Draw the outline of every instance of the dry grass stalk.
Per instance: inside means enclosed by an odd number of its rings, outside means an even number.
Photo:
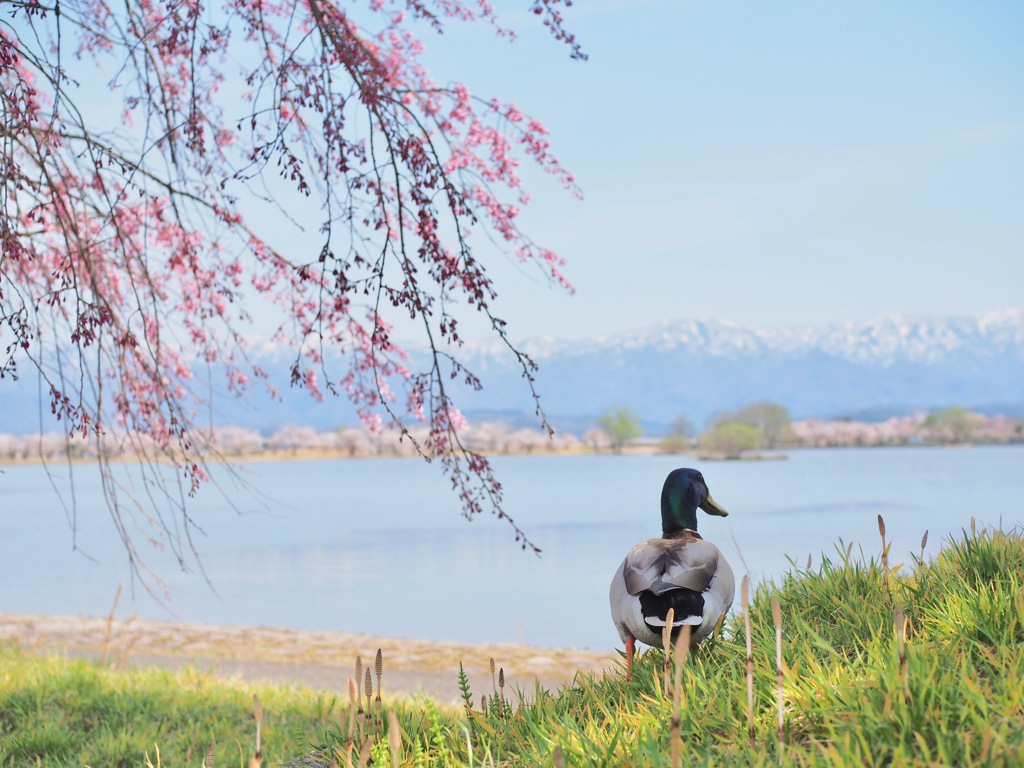
[[[359,694],[358,693],[358,687],[355,678],[350,677],[348,680],[348,689],[350,701],[350,708],[357,708],[361,711]]]
[[[681,763],[682,741],[681,737],[682,669],[688,657],[691,633],[691,625],[683,625],[676,646],[674,655],[675,669],[673,693],[674,713],[671,723],[672,754],[671,752],[672,768],[679,768]]]
[[[746,667],[748,710],[748,734],[751,747],[755,746],[754,724],[753,663],[751,627],[749,605],[749,575],[744,575],[741,584],[741,601],[744,614],[744,620],[746,643]]]
[[[782,620],[781,609],[777,594],[773,592],[771,596],[771,604],[776,634],[776,666],[777,688],[777,702],[778,714],[777,731],[779,747],[779,763],[783,761],[785,749],[784,697],[784,679],[782,645]]]
[[[360,705],[360,698],[358,690],[358,686],[355,679],[349,677],[348,682],[348,687],[350,702],[349,709],[346,765],[351,768],[351,757],[354,745],[354,736],[356,724],[356,713],[362,714],[362,709]]]
[[[374,744],[374,740],[368,739],[363,744],[360,750],[357,764],[359,768],[365,768],[369,761]],[[367,670],[367,675],[369,675],[369,670]]]
[[[359,718],[358,722],[360,730],[365,734],[365,711],[362,702],[362,695],[360,688],[364,680],[364,671],[366,684],[370,685],[370,674],[369,669],[364,669],[361,655],[357,655],[355,663],[355,676],[353,681],[354,685],[350,690],[350,699],[354,699]],[[350,717],[349,741],[346,762],[347,768],[352,768],[352,754],[354,747],[353,741],[355,724],[354,720]],[[367,694],[367,709],[369,709],[369,694]]]
[[[263,715],[263,707],[257,696],[253,694],[252,698],[254,710],[254,716],[256,723],[256,739],[254,756],[249,760],[249,768],[260,768],[262,761],[261,738],[261,731]]]
[[[369,668],[366,668],[364,672],[364,691],[366,699],[366,717],[368,720],[372,720],[372,706],[373,686],[371,672]],[[373,730],[376,731],[376,726]]]
[[[110,643],[112,631],[112,625],[118,603],[123,591],[123,585],[119,583],[110,613],[108,615],[105,627],[103,642],[103,657],[104,663],[108,663],[110,656]]]
[[[388,736],[393,768],[399,768],[402,748],[402,738],[401,731],[396,714],[390,708],[387,716],[388,724]]]
[[[663,683],[663,689],[667,697],[669,693],[670,664],[672,656],[672,633],[674,626],[675,610],[670,607],[666,616],[666,624],[663,630],[662,639],[664,654]]]
[[[553,761],[555,768],[566,768],[566,763],[563,751],[560,745],[555,745],[553,752]]]
[[[810,570],[812,566],[812,556],[809,552],[807,561],[806,570]]]
[[[889,546],[886,541],[886,530],[884,520],[879,513],[877,516],[878,528],[882,541],[882,549],[881,558],[884,575],[884,585],[889,603],[892,604],[892,598],[890,586],[890,578],[888,556]]]
[[[378,719],[381,719],[381,709],[382,705],[381,696],[381,684],[383,664],[382,663],[382,652],[380,648],[378,648],[375,659],[374,670],[375,668],[376,686],[377,684],[375,702],[377,710]]]
[[[896,605],[894,609],[894,627],[897,637],[899,657],[900,670],[903,681],[905,694],[909,697],[908,665],[907,660],[905,642],[905,632],[906,624],[903,609],[901,605]]]
[[[677,684],[681,679],[681,668],[687,661],[690,648],[692,629],[691,625],[683,625],[680,630],[680,634],[675,647],[674,653],[676,668],[676,678]]]
[[[919,563],[923,562],[924,553],[927,544],[928,536],[928,530],[926,530],[922,536],[920,548],[921,548],[921,552],[919,560]]]
[[[503,668],[499,668],[498,673],[499,712],[502,717],[505,717],[506,708],[506,704],[504,696],[505,678]]]
[[[215,751],[214,746],[212,743],[208,745],[203,763],[204,768],[214,768],[214,763]]]

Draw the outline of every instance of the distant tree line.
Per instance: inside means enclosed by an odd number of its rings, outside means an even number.
[[[700,433],[684,414],[671,421],[655,450],[667,453],[694,453],[733,458],[764,450],[791,447],[868,446],[880,445],[998,443],[1024,442],[1024,421],[1004,416],[988,417],[958,406],[938,409],[924,415],[896,417],[883,422],[859,422],[848,419],[792,421],[785,406],[761,400],[735,410],[711,415]],[[290,425],[265,435],[253,429],[233,426],[206,428],[210,451],[228,459],[259,455],[298,457],[309,453],[350,457],[418,455],[414,442],[427,440],[427,431],[372,430],[364,425],[326,430]],[[471,450],[492,454],[558,453],[588,451],[621,453],[645,434],[638,414],[627,406],[610,406],[581,439],[570,433],[549,434],[545,431],[515,427],[494,421],[465,424],[462,440]],[[85,439],[60,433],[17,435],[0,433],[0,461],[71,458],[89,460],[101,452],[109,456],[135,457],[138,445],[115,432]]]

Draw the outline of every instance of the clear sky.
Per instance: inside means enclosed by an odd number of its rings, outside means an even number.
[[[510,45],[486,30],[453,27],[441,38],[426,34],[427,58],[437,78],[466,81],[477,95],[507,98],[551,128],[556,153],[580,181],[586,199],[576,202],[545,176],[529,177],[534,203],[524,217],[534,238],[564,255],[577,292],[572,298],[504,259],[495,260],[499,315],[509,320],[515,337],[542,335],[576,338],[612,333],[675,318],[719,318],[753,326],[864,320],[886,314],[972,314],[1024,303],[1024,2],[913,2],[869,3],[580,0],[564,13],[591,60],[577,63],[524,11],[504,11],[503,19],[524,32]]]

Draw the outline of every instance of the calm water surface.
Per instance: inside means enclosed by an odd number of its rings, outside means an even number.
[[[174,616],[188,621],[327,629],[452,641],[520,641],[528,644],[606,649],[619,644],[606,607],[610,577],[632,544],[660,533],[659,497],[664,476],[677,465],[701,468],[716,499],[732,512],[727,519],[699,515],[700,533],[720,546],[738,575],[748,571],[755,580],[778,579],[796,562],[832,557],[840,539],[873,556],[879,550],[876,515],[884,515],[896,562],[909,562],[926,528],[930,531],[927,554],[968,526],[971,515],[980,523],[1010,528],[1024,522],[1024,446],[951,449],[927,448],[809,450],[792,452],[786,461],[721,463],[667,456],[526,456],[497,458],[495,465],[506,494],[506,508],[544,551],[540,558],[517,549],[508,528],[488,515],[466,523],[439,469],[416,460],[392,459],[254,463],[248,467],[257,496],[226,479],[221,485],[230,502],[208,486],[193,503],[192,514],[205,531],[196,541],[212,590],[199,573],[181,573],[169,553],[142,546],[175,588],[169,603]],[[119,583],[132,587],[125,555],[104,503],[94,467],[77,465],[75,472],[78,529],[76,553],[67,513],[42,466],[0,467],[0,611],[100,615],[108,613]],[[122,600],[118,615],[163,619],[172,615],[138,586]],[[49,470],[66,497],[67,467]]]

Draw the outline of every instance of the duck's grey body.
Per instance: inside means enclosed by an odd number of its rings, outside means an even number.
[[[634,546],[613,576],[609,594],[612,617],[619,634],[626,646],[627,678],[631,677],[632,661],[637,641],[659,648],[663,647],[662,635],[670,608],[673,612],[673,638],[677,637],[683,625],[691,625],[691,647],[695,647],[713,632],[731,606],[735,589],[735,579],[731,568],[717,547],[697,534],[696,509],[701,508],[710,515],[725,516],[729,513],[712,499],[701,472],[684,468],[669,473],[662,490],[662,538],[650,539]]]
[[[735,579],[731,568],[716,546],[692,531],[683,531],[681,535],[671,538],[650,539],[633,546],[611,582],[610,598],[613,620],[624,644],[630,636],[649,646],[662,647],[662,630],[665,624],[665,613],[656,609],[672,605],[675,609],[675,636],[683,624],[691,625],[691,646],[695,646],[710,635],[721,618],[730,609],[735,593]],[[649,592],[650,598],[641,603],[641,596]]]

